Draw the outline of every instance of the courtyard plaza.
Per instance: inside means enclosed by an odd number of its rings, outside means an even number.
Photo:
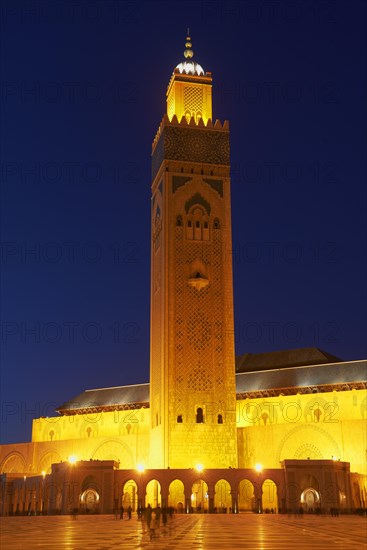
[[[175,514],[165,527],[159,526],[152,541],[145,524],[134,515],[131,520],[126,519],[120,520],[113,515],[47,516],[1,517],[0,550],[34,549],[61,550],[78,550],[93,549],[98,550],[155,548],[161,550],[185,549],[206,550],[238,549],[259,550],[300,550],[304,549],[323,550],[333,548],[345,550],[367,548],[367,517],[343,516],[335,517],[306,514],[302,516],[242,514],[234,515],[226,514],[195,514],[185,515]]]

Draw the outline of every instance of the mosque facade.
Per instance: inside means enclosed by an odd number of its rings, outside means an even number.
[[[257,512],[302,509],[323,512],[335,507],[343,511],[367,508],[366,462],[367,454],[366,420],[367,412],[366,361],[343,361],[317,348],[309,348],[235,357],[233,306],[232,262],[227,253],[232,244],[231,221],[229,124],[212,118],[212,76],[194,60],[191,39],[187,37],[183,61],[174,69],[167,91],[167,108],[152,144],[150,383],[119,387],[87,390],[59,407],[59,417],[34,419],[31,442],[2,446],[0,450],[1,487],[0,514],[67,513],[73,510],[108,513],[121,506],[173,506],[178,512],[249,511]]]

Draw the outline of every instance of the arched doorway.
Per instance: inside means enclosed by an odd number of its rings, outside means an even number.
[[[85,478],[82,483],[81,488],[81,492],[78,496],[79,489],[75,486],[75,493],[73,499],[74,504],[73,509],[78,507],[77,503],[80,502],[80,509],[86,513],[96,513],[98,510],[100,497],[99,496],[99,491],[97,482],[94,476],[90,475]]]
[[[315,488],[309,487],[302,491],[300,501],[301,505],[304,510],[309,512],[313,512],[320,508],[321,501],[320,498],[320,494]]]
[[[126,511],[131,505],[132,511],[136,511],[138,504],[138,491],[136,482],[133,480],[129,480],[124,484],[122,492],[122,500],[121,504]]]
[[[13,502],[12,513],[19,514],[21,510],[21,492],[20,487],[16,484],[14,484],[13,498]]]
[[[158,506],[161,506],[161,488],[160,483],[156,480],[151,480],[147,485],[146,487],[145,506],[148,506],[149,503],[153,509],[154,508]]]
[[[255,511],[256,507],[256,499],[255,495],[254,486],[249,480],[246,479],[241,481],[239,484],[238,503],[239,512],[251,512]]]
[[[215,487],[214,506],[216,510],[221,513],[225,513],[231,511],[232,507],[232,502],[231,487],[228,481],[221,479],[216,483]]]
[[[360,490],[359,485],[355,480],[353,483],[353,494],[352,496],[353,500],[353,504],[354,508],[360,508],[361,506],[361,494]]]
[[[191,502],[191,507],[192,511],[200,513],[208,511],[208,486],[203,480],[199,479],[193,483],[192,487]]]
[[[341,491],[339,491],[339,501],[340,509],[343,511],[347,510],[346,509],[346,496],[345,492]]]
[[[172,481],[169,487],[168,506],[173,507],[177,513],[185,513],[185,502],[184,485],[182,481],[177,479]]]
[[[52,464],[54,463],[58,463],[62,462],[62,458],[59,454],[54,451],[50,451],[45,453],[40,460],[38,466],[38,473],[40,473],[44,472],[47,474],[51,474],[52,470]]]
[[[14,472],[18,473],[22,473],[26,471],[26,462],[22,454],[17,452],[9,454],[4,460],[0,468],[0,473],[12,473]]]
[[[277,485],[270,479],[266,479],[262,485],[262,509],[264,513],[274,513],[278,512],[278,502]]]
[[[99,503],[99,495],[97,491],[93,488],[85,489],[81,495],[80,499],[82,510],[86,513],[95,513],[98,511]]]

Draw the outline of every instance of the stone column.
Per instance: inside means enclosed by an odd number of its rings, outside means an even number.
[[[232,503],[232,513],[237,514],[238,512],[238,492],[236,491],[231,491]]]
[[[161,485],[161,507],[164,508],[168,506],[168,498],[169,490]]]
[[[346,466],[344,472],[345,477],[345,481],[346,505],[346,509],[351,511],[352,509],[352,500],[351,496],[352,488],[352,483],[349,468],[347,470]]]
[[[210,513],[214,513],[214,509],[215,507],[214,503],[215,491],[215,485],[212,483],[208,483],[208,512]]]
[[[186,496],[186,493],[185,496],[185,513],[191,513],[191,496],[189,497]]]
[[[139,478],[140,479],[135,480],[137,484],[138,500],[138,508],[141,507],[139,508],[145,507],[146,503],[145,502],[146,488],[146,484],[142,482],[143,481]],[[121,503],[121,498],[120,501]]]
[[[262,500],[262,484],[259,480],[256,486],[256,513],[263,513]]]

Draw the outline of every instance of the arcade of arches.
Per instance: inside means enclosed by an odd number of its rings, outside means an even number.
[[[321,512],[334,508],[341,509],[366,507],[366,489],[361,492],[359,488],[359,479],[350,474],[348,464],[337,461],[308,461],[310,473],[305,474],[306,461],[283,461],[282,468],[259,471],[247,469],[223,469],[198,471],[194,469],[147,470],[139,472],[135,470],[119,470],[115,461],[81,461],[74,464],[64,463],[53,465],[51,474],[29,478],[8,480],[2,503],[2,514],[69,513],[73,510],[83,513],[110,513],[123,507],[126,511],[130,505],[134,512],[140,507],[152,506],[171,507],[178,513],[282,513],[299,510]],[[350,485],[355,490],[349,491]]]

